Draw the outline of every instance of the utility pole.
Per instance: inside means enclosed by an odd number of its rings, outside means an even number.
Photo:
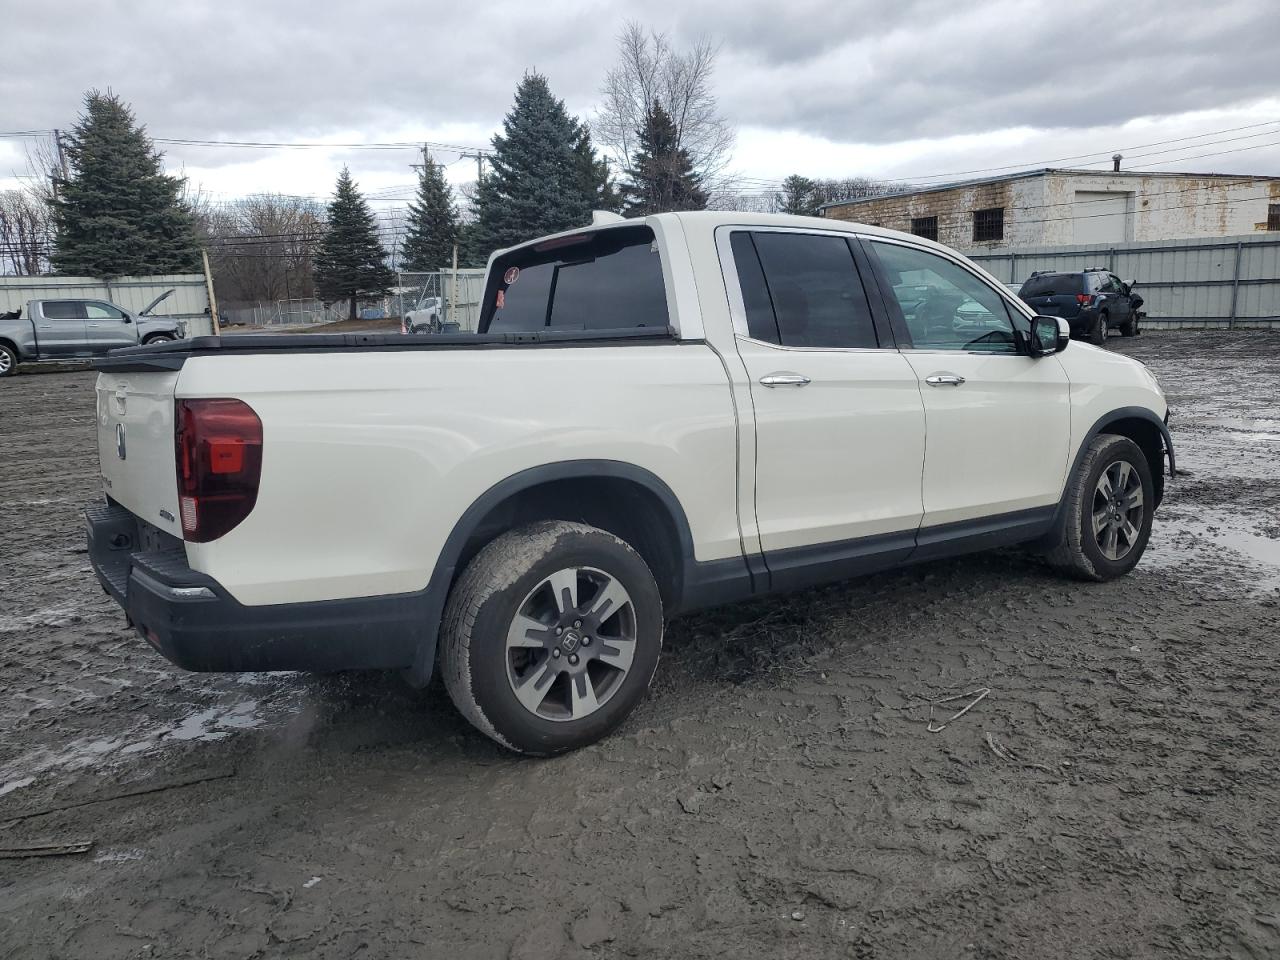
[[[56,127],[53,131],[56,154],[61,175],[61,183],[69,180],[69,167],[67,158],[63,148],[61,130]],[[51,177],[52,194],[55,200],[59,197],[59,180],[56,174]]]
[[[454,243],[452,253],[452,286],[451,295],[449,303],[449,310],[447,315],[451,321],[456,322],[457,287],[458,255],[458,245]]]
[[[202,248],[201,253],[212,325],[213,334],[216,336],[220,335],[220,323],[216,298],[207,250]]]
[[[477,164],[477,184],[483,179],[484,171],[484,162],[486,158],[483,153],[478,151],[474,153],[468,153],[464,152],[460,153],[460,158],[472,158],[476,160]]]

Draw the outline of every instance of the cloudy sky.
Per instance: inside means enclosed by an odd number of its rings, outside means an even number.
[[[677,46],[706,35],[722,45],[715,81],[722,109],[739,131],[732,166],[747,188],[763,189],[790,173],[937,180],[1044,164],[1110,167],[1109,154],[1120,149],[1131,168],[1280,174],[1280,20],[1273,0],[1222,0],[1211,7],[1182,0],[1088,0],[1073,4],[1036,0],[787,0],[619,0],[609,3],[568,0],[338,4],[327,0],[0,0],[7,64],[0,72],[0,134],[72,126],[86,88],[110,88],[127,99],[155,138],[316,144],[432,142],[485,147],[509,106],[515,85],[525,69],[538,69],[575,114],[590,119],[622,25],[632,18],[670,34]],[[264,191],[325,196],[344,162],[367,192],[391,205],[411,191],[413,149],[270,149],[161,143],[168,162],[215,200]],[[27,137],[0,136],[0,187],[12,186],[26,165]],[[436,150],[455,182],[474,178],[474,164],[454,150]]]

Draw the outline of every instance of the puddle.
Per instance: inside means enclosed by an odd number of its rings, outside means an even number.
[[[1189,422],[1239,431],[1269,433],[1274,431],[1280,436],[1280,419],[1256,418],[1208,417],[1206,418],[1198,418]]]
[[[106,851],[95,857],[93,863],[117,863],[143,860],[144,854],[144,850],[134,848],[122,850]]]
[[[0,617],[0,633],[20,632],[37,627],[61,627],[70,625],[81,618],[83,610],[80,605],[45,608],[27,616]]]
[[[26,777],[26,778],[15,780],[0,784],[0,797],[14,791],[32,784],[36,781],[34,777]]]
[[[1203,564],[1212,566],[1215,578],[1224,583],[1236,583],[1247,591],[1269,593],[1280,589],[1280,540],[1241,529],[1237,519],[1226,515],[1209,513],[1192,518],[1178,518],[1170,521],[1152,542],[1144,560],[1159,568],[1185,567]],[[1224,577],[1221,562],[1221,551],[1227,551],[1238,556],[1256,575]]]
[[[251,729],[260,726],[265,722],[258,716],[258,701],[254,700],[235,704],[230,707],[215,707],[188,716],[176,727],[163,736],[182,741],[210,741],[222,739],[230,735],[233,731]]]
[[[161,750],[171,742],[195,743],[219,741],[241,732],[284,722],[299,711],[301,705],[293,697],[283,702],[272,703],[269,713],[258,699],[239,700],[196,710],[176,721],[159,722],[134,729],[118,737],[85,737],[68,742],[59,749],[40,748],[15,759],[0,770],[0,796],[33,783],[47,774],[73,772],[91,768],[107,768],[126,759]]]

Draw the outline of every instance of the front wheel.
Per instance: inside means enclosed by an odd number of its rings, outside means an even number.
[[[1154,486],[1150,467],[1141,449],[1131,440],[1123,436],[1103,434],[1091,441],[1068,488],[1054,544],[1047,554],[1049,562],[1063,572],[1079,579],[1101,581],[1114,579],[1130,571],[1143,555],[1150,536],[1154,506]]]
[[[1132,313],[1127,321],[1121,324],[1119,328],[1123,337],[1133,337],[1139,333],[1139,322],[1136,313]]]
[[[0,377],[7,377],[15,374],[17,366],[17,358],[15,352],[4,344],[0,344]]]
[[[151,345],[161,343],[172,342],[176,339],[172,336],[164,334],[158,334],[146,338],[143,342],[143,345]]]
[[[544,757],[588,745],[616,729],[644,696],[657,665],[663,636],[662,602],[655,579],[642,558],[628,544],[603,530],[568,521],[545,521],[505,533],[480,550],[451,590],[444,614],[441,633],[440,666],[449,695],[462,714],[483,733],[510,750]]]

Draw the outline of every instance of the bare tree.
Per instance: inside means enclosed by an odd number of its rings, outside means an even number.
[[[667,34],[651,30],[634,21],[628,22],[618,38],[619,62],[606,74],[600,110],[590,128],[618,168],[630,178],[640,130],[655,100],[669,113],[676,127],[678,148],[687,150],[695,172],[703,183],[714,186],[729,160],[735,137],[734,130],[720,113],[711,83],[720,47],[704,37],[683,53],[675,49]]]
[[[320,203],[306,198],[273,194],[247,196],[228,204],[216,205],[197,195],[186,198],[198,217],[198,232],[210,251],[211,266],[220,292],[219,300],[228,304],[261,302],[295,298],[312,298],[315,293],[312,265],[313,250],[323,233],[324,208]]]
[[[52,236],[48,206],[28,189],[0,191],[0,274],[12,274],[29,276],[42,274],[48,271]]]

